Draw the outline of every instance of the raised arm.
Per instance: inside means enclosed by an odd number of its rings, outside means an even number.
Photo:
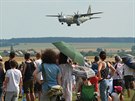
[[[111,70],[111,78],[113,76],[116,71],[116,70],[108,61],[107,63],[108,66]]]

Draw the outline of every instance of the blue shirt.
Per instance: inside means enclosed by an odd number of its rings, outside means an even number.
[[[43,64],[45,72],[45,78],[44,75],[43,75],[43,79],[44,77],[45,79],[44,83],[42,85],[42,90],[46,92],[47,91],[51,88],[49,87],[51,87],[58,84],[57,79],[58,75],[62,75],[60,73],[60,68],[55,64],[47,64],[45,63]],[[44,73],[42,71],[42,65],[40,65],[39,68],[39,72],[40,72]]]

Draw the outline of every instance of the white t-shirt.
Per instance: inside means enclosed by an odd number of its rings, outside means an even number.
[[[117,93],[114,92],[110,95],[112,96],[114,100],[112,101],[120,101],[119,96]]]
[[[35,63],[37,67],[38,69],[40,65],[41,65],[42,61],[41,59],[40,59],[36,60],[35,59]],[[37,77],[39,80],[43,80],[42,73],[43,72],[39,72],[37,76]]]
[[[124,68],[124,64],[121,63],[117,63],[113,66],[116,67],[116,71],[114,75],[113,74],[113,79],[123,79],[123,74]],[[117,64],[117,68],[116,66]]]
[[[22,75],[20,71],[21,70],[15,69],[9,69],[6,73],[6,77],[10,78],[9,79],[9,82],[7,84],[7,91],[11,91],[12,93],[12,91],[19,92],[19,86],[21,77],[22,79]]]

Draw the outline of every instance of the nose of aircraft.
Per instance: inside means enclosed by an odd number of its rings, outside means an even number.
[[[58,21],[59,19],[59,22],[61,22],[65,21],[66,17],[67,16],[63,16],[59,17]]]

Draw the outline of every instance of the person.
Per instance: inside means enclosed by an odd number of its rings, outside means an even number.
[[[0,101],[3,101],[3,84],[5,77],[5,71],[2,61],[2,56],[0,54]]]
[[[36,66],[33,61],[31,61],[30,57],[30,53],[25,53],[24,56],[25,61],[24,64],[25,62],[23,69],[24,67],[23,74],[23,86],[24,92],[26,95],[26,97],[27,101],[35,101],[34,86],[34,80],[33,73],[36,68]]]
[[[91,83],[95,85],[95,90],[97,93],[99,88],[98,87],[98,77],[97,76],[98,70],[99,56],[95,56],[94,58],[94,62],[92,63],[92,67],[91,67],[94,72],[95,72],[95,76],[90,78],[89,78]]]
[[[41,92],[42,88],[42,85],[40,83],[36,82],[35,85],[35,91],[39,92],[38,93],[38,100],[40,101]],[[41,54],[40,53],[36,53],[36,60],[34,61],[36,65],[37,69],[41,64],[42,62],[41,58]],[[43,72],[39,72],[37,76],[38,79],[42,81],[43,80],[42,73]]]
[[[113,93],[111,94],[112,100],[113,101],[125,101],[123,99],[122,92],[123,88],[120,86],[114,86],[114,90],[115,89]]]
[[[62,77],[62,82],[61,82],[63,89],[63,97],[65,100],[66,101],[72,101],[72,74],[73,68],[71,64],[67,62],[68,58],[67,56],[60,52],[59,57],[59,66],[61,71]]]
[[[8,71],[6,70],[11,69],[10,65],[10,61],[15,59],[15,52],[11,51],[9,55],[9,60],[7,62],[6,60],[4,64],[5,66],[5,70]],[[17,69],[18,65],[18,63],[16,67]]]
[[[101,101],[108,101],[108,90],[107,92],[108,87],[107,83],[107,79],[109,72],[109,67],[111,70],[111,76],[114,74],[115,70],[113,66],[108,62],[105,61],[106,57],[106,52],[105,51],[101,51],[99,55],[101,60],[99,61],[98,70],[98,76],[100,85],[99,86],[100,93]]]
[[[37,81],[38,82],[41,84],[42,83],[42,93],[40,99],[40,101],[45,101],[43,100],[50,101],[56,101],[56,96],[49,97],[48,94],[48,92],[52,86],[59,85],[61,84],[61,74],[60,69],[57,64],[58,58],[58,56],[56,52],[52,49],[46,49],[42,54],[41,60],[42,58],[42,64],[37,68],[36,69],[33,74],[35,78]],[[38,79],[37,76],[37,74],[40,72],[42,72],[43,80],[44,82],[40,82],[42,81]],[[43,72],[44,70],[44,74]]]
[[[22,87],[22,75],[20,71],[21,70],[16,69],[17,63],[15,60],[11,60],[10,63],[11,70],[10,68],[6,73],[4,84],[4,88],[6,92],[5,99],[5,101],[18,101],[18,98],[20,90]]]
[[[121,57],[117,55],[116,57],[115,55],[115,62],[114,67],[116,70],[116,71],[112,78],[113,78],[113,89],[114,91],[114,86],[119,86],[123,87],[123,74],[124,72],[123,63],[121,63],[122,61]]]
[[[130,68],[124,63],[124,67],[123,65],[124,70],[124,74],[125,88],[126,88],[128,97],[132,96],[131,95],[130,92],[130,88],[135,88],[130,86],[132,85],[130,84],[133,84],[132,86],[134,86],[134,75],[135,71],[134,69]],[[124,58],[122,58],[122,61],[124,61]]]
[[[94,71],[96,75],[98,71],[98,69],[99,57],[100,56],[95,56],[94,58],[94,62],[92,63],[92,67],[91,67]]]

